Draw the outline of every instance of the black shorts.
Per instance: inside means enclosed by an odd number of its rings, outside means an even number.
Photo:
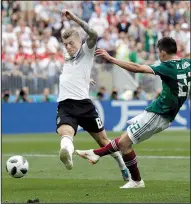
[[[79,100],[67,99],[66,100],[59,102],[57,110],[56,124],[57,128],[58,129],[61,125],[66,124],[72,126],[75,131],[75,135],[79,124],[85,131],[96,133],[100,132],[104,130],[104,126],[98,114],[94,105],[90,99]]]

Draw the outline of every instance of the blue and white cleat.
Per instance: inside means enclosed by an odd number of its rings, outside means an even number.
[[[127,168],[123,170],[121,170],[122,176],[124,181],[129,181],[130,179],[130,175]]]

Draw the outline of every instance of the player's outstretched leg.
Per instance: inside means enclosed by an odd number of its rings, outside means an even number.
[[[113,140],[107,145],[105,147],[93,150],[89,150],[83,151],[80,152],[81,156],[82,156],[87,159],[93,163],[97,163],[99,161],[100,157],[105,156],[112,153],[120,150],[121,151],[123,155],[123,159],[127,168],[128,168],[131,174],[131,178],[129,182],[120,188],[140,188],[145,187],[144,181],[141,178],[137,163],[136,155],[133,149],[131,148],[132,142],[129,137],[127,133],[124,133],[122,136],[117,138]],[[77,150],[76,151],[79,155],[79,150]]]
[[[119,167],[124,181],[129,181],[130,176],[127,168],[119,151],[109,154],[117,161]],[[89,132],[96,141],[102,148],[111,142],[108,138],[105,130],[102,131],[97,133],[95,133]],[[92,154],[90,152],[90,158],[88,160],[91,162],[89,163],[95,164],[99,159],[100,158],[96,156],[98,155]],[[84,158],[83,156],[84,152],[79,150],[77,150],[76,153],[80,156]]]
[[[60,146],[60,150],[59,155],[60,159],[64,164],[67,169],[70,170],[73,168],[73,163],[72,156],[74,151],[73,138],[74,132],[72,127],[68,125],[61,125],[63,126],[59,127],[57,131],[59,135],[63,135],[61,137]]]

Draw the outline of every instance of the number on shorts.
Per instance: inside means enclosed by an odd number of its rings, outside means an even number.
[[[101,129],[103,126],[102,122],[100,118],[96,118],[96,122],[99,129]]]
[[[130,130],[133,135],[139,128],[140,130],[140,126],[137,121],[135,123],[130,126]]]

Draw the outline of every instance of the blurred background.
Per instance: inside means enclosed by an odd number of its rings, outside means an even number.
[[[85,21],[94,29],[98,32],[99,38],[98,37],[97,47],[106,49],[111,55],[119,59],[144,64],[151,64],[158,63],[156,44],[158,40],[164,36],[171,36],[177,41],[178,47],[178,57],[190,58],[190,1],[82,1],[2,1],[1,5],[2,17],[2,101],[6,103],[16,102],[53,102],[57,100],[59,76],[61,69],[67,55],[66,51],[61,41],[61,32],[70,27],[75,27],[81,34],[84,41],[86,37],[85,32],[75,23],[61,17],[61,9],[68,9]],[[161,90],[161,82],[158,77],[147,75],[129,73],[97,57],[92,70],[92,79],[97,82],[96,86],[91,86],[90,93],[92,99],[105,100],[152,100],[156,98]]]

